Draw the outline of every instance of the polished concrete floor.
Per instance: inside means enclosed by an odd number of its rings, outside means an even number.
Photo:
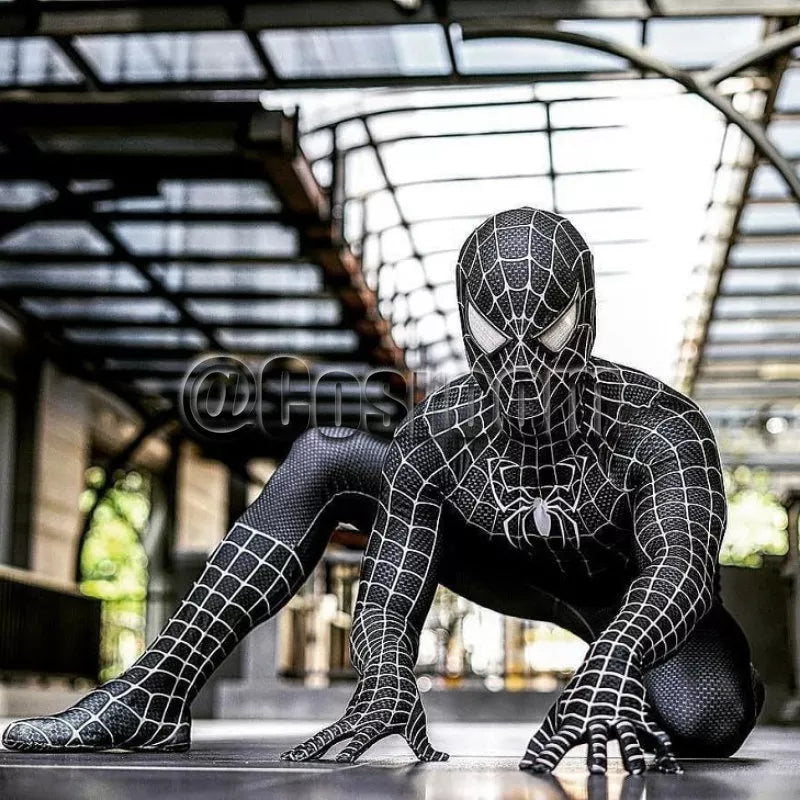
[[[579,800],[722,800],[792,798],[800,794],[800,729],[758,728],[735,758],[723,761],[686,761],[684,776],[649,775],[638,778],[626,777],[615,759],[607,777],[586,778],[582,750],[575,750],[549,780],[518,771],[517,763],[534,726],[518,724],[440,724],[431,726],[432,743],[452,753],[449,763],[417,765],[400,739],[386,740],[353,765],[339,765],[332,761],[294,765],[278,760],[280,751],[319,729],[319,723],[263,722],[196,722],[192,751],[178,755],[140,754],[34,755],[0,751],[0,797],[4,800],[152,800],[188,797],[198,800],[209,798],[307,800],[386,800],[405,797],[414,800]]]

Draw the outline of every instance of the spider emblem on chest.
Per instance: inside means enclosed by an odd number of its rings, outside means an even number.
[[[579,488],[576,484],[582,473],[578,463],[572,461],[556,464],[551,485],[540,485],[537,471],[503,457],[492,457],[487,460],[491,490],[501,516],[504,534],[511,544],[520,547],[543,540],[554,545],[569,546],[580,546],[580,536],[578,524]]]

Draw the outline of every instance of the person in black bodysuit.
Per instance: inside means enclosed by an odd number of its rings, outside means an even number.
[[[501,613],[558,623],[591,643],[585,660],[530,741],[520,768],[549,772],[572,746],[587,741],[589,771],[605,772],[607,739],[617,737],[627,771],[644,771],[644,750],[655,751],[658,769],[679,772],[676,756],[717,757],[735,753],[754,724],[764,695],[743,633],[720,603],[716,562],[727,515],[718,451],[706,419],[693,402],[648,375],[592,356],[595,328],[594,273],[590,249],[568,219],[526,207],[495,214],[470,234],[458,258],[457,285],[469,373],[432,392],[398,429],[391,443],[349,429],[313,429],[301,436],[262,493],[213,552],[202,575],[159,636],[131,668],[58,715],[14,722],[4,733],[3,745],[16,750],[184,750],[190,745],[190,703],[207,678],[248,631],[277,612],[293,596],[318,561],[337,522],[348,522],[372,531],[365,554],[351,640],[358,685],[343,718],[282,756],[289,760],[316,759],[338,741],[349,740],[336,760],[352,761],[383,736],[401,733],[421,761],[447,758],[431,746],[414,674],[420,632],[438,584]]]

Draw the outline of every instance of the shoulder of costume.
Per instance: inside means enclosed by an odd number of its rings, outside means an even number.
[[[475,413],[476,402],[482,394],[470,372],[454,379],[435,389],[416,405],[397,431],[404,436],[440,438],[454,434],[458,426],[470,415]]]

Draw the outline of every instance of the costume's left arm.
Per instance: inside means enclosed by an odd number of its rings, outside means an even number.
[[[591,648],[591,655],[609,659],[630,659],[643,671],[669,657],[686,639],[712,603],[718,555],[725,524],[726,504],[717,448],[708,424],[701,412],[692,409],[660,421],[637,447],[630,473],[634,483],[633,518],[638,575],[631,583],[618,614]]]
[[[696,408],[677,412],[650,412],[631,425],[630,435],[620,443],[620,457],[630,459],[626,477],[631,494],[636,572],[614,619],[591,646],[584,661],[530,744],[521,766],[549,772],[572,746],[584,740],[589,744],[587,759],[590,772],[605,772],[607,739],[617,737],[627,770],[638,773],[644,770],[642,743],[655,742],[660,770],[678,771],[668,736],[649,715],[642,673],[667,658],[680,647],[710,607],[713,599],[717,559],[725,524],[726,508],[718,451],[707,421]]]

